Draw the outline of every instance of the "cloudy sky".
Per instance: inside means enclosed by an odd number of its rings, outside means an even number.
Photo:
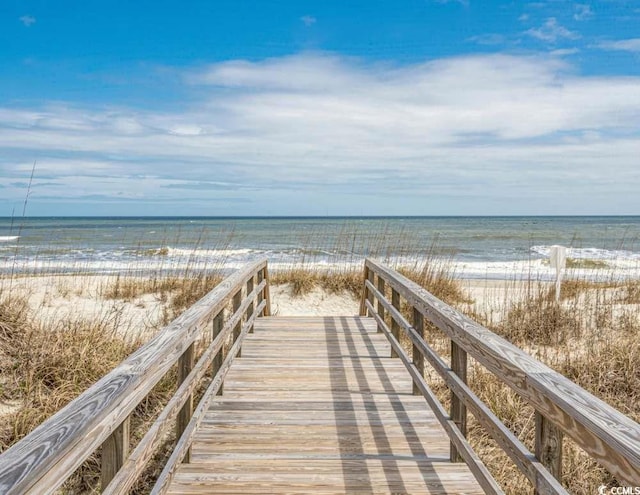
[[[297,1],[290,0],[138,1],[1,0],[0,17],[0,217],[21,214],[26,195],[30,215],[408,215],[640,214],[640,1],[608,0],[581,3],[561,0],[536,2],[439,0]]]

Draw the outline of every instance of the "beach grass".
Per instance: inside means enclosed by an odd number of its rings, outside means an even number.
[[[0,366],[2,399],[12,406],[0,418],[0,446],[3,450],[18,440],[113,368],[148,339],[153,333],[213,288],[222,278],[222,264],[209,271],[185,271],[179,274],[158,272],[145,277],[137,275],[115,275],[101,278],[99,283],[91,285],[85,275],[77,274],[51,279],[49,291],[59,297],[90,297],[101,300],[107,309],[97,319],[54,314],[43,321],[39,314],[45,308],[31,305],[27,294],[19,295],[17,290],[0,290]],[[400,272],[449,304],[470,316],[637,421],[640,417],[637,406],[640,401],[640,281],[623,280],[614,273],[598,278],[598,282],[572,274],[563,284],[560,301],[556,303],[554,288],[547,282],[535,280],[503,280],[498,294],[473,295],[456,275],[449,258],[433,254],[411,263],[395,266]],[[361,263],[350,263],[322,270],[311,260],[271,271],[271,284],[288,286],[291,297],[299,297],[316,290],[357,300],[362,292],[363,278]],[[474,391],[529,448],[533,449],[534,411],[516,394],[471,359],[468,379]],[[507,493],[526,493],[528,484],[505,455],[470,416],[469,440]],[[565,438],[564,483],[572,493],[591,493],[601,485],[614,485],[616,480],[569,440]],[[136,411],[132,431],[141,430],[158,412],[175,386],[175,375],[169,375]],[[85,463],[65,486],[66,493],[86,493],[96,489],[99,476],[99,456],[98,452]],[[160,315],[146,332],[132,327],[126,332],[126,314],[122,309],[141,305],[150,297],[160,307]],[[158,471],[173,439],[169,438],[134,493],[144,493]],[[448,340],[441,331],[427,324],[426,338],[446,360],[449,352]],[[428,379],[445,406],[449,400],[447,388],[433,373],[427,372]],[[406,338],[401,341],[409,353],[412,346]],[[406,304],[402,309],[408,320],[412,317]],[[21,280],[20,276],[13,275],[13,289]]]

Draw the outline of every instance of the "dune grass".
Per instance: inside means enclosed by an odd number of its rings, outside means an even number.
[[[564,283],[561,302],[555,302],[555,289],[546,283],[532,281],[520,283],[505,281],[506,293],[511,292],[512,298],[494,302],[502,316],[496,320],[495,315],[478,311],[468,304],[452,302],[454,306],[505,338],[636,421],[640,421],[640,411],[636,408],[640,400],[640,311],[632,296],[638,281],[621,281],[614,283],[596,283],[586,280],[572,279]],[[533,452],[535,427],[534,410],[515,393],[477,363],[470,359],[469,381],[474,391]],[[586,494],[596,493],[599,485],[617,486],[616,480],[569,439],[564,438],[563,483],[571,493]],[[469,436],[471,443],[497,479],[509,494],[533,493],[533,489],[524,489],[530,485],[499,448],[470,415]],[[439,330],[428,326],[428,338],[446,356],[448,344]],[[440,391],[444,403],[448,401],[448,392],[436,384],[435,389]]]
[[[114,368],[125,358],[143,344],[143,339],[134,333],[124,336],[119,332],[117,317],[92,320],[70,317],[46,323],[38,321],[25,300],[0,294],[0,370],[2,399],[15,405],[9,412],[0,416],[0,446],[2,450],[19,440]],[[141,430],[141,425],[147,424],[169,397],[174,386],[175,376],[171,375],[162,380],[132,414],[132,433]],[[64,485],[62,493],[90,493],[99,485],[100,451],[92,455]]]
[[[412,263],[397,266],[400,272],[438,297],[517,345],[637,421],[640,417],[637,406],[640,401],[640,324],[639,319],[640,281],[627,281],[595,282],[577,277],[563,282],[560,303],[556,302],[552,286],[535,281],[525,282],[505,281],[507,297],[492,302],[495,313],[475,305],[452,270],[448,258],[436,255],[435,251]],[[113,368],[145,341],[140,333],[118,331],[123,323],[117,313],[107,313],[102,319],[90,320],[66,317],[44,323],[37,318],[27,300],[8,291],[0,292],[0,391],[4,400],[17,405],[10,412],[0,417],[0,448],[4,449],[18,440]],[[164,305],[161,324],[167,323],[221,281],[218,273],[186,272],[179,275],[115,276],[102,284],[96,296],[108,301],[135,303],[150,294]],[[309,261],[272,271],[271,284],[288,284],[293,295],[303,295],[316,289],[359,299],[363,282],[362,265],[354,263],[321,271]],[[468,379],[475,391],[519,438],[532,449],[534,432],[533,409],[471,359]],[[533,493],[524,488],[529,485],[497,446],[470,416],[469,440],[508,494]],[[615,480],[569,440],[565,440],[564,483],[572,493],[592,494],[600,484],[615,485]],[[175,386],[173,375],[162,381],[135,413],[133,431],[152,419]],[[99,475],[99,453],[92,457],[65,486],[65,493],[86,493],[96,489]],[[447,359],[449,351],[448,341],[438,329],[427,324],[427,339]],[[429,372],[429,379],[444,404],[448,404],[448,390]],[[162,463],[152,465],[137,491],[143,493]],[[73,284],[58,284],[57,292],[74,292]],[[403,310],[408,320],[412,316],[405,304]],[[401,341],[410,350],[408,338]]]
[[[184,272],[182,276],[155,274],[148,277],[118,276],[100,278],[98,283],[89,284],[85,275],[45,276],[42,280],[47,285],[45,297],[34,307],[28,287],[31,282],[38,283],[38,277],[13,275],[12,279],[0,285],[0,398],[4,406],[0,415],[0,452],[15,443],[105,375],[141,346],[159,329],[172,320],[217,285],[223,277],[215,270],[208,272]],[[172,369],[134,411],[131,419],[132,445],[136,444],[171,396],[176,386],[176,372]],[[63,486],[62,493],[97,493],[100,475],[100,452],[98,448]],[[96,317],[83,316],[81,311],[41,317],[51,298],[89,296],[102,306]],[[140,298],[150,294],[163,310],[153,328],[132,327],[124,310],[128,306],[141,305]],[[172,439],[170,435],[160,450],[157,461],[151,464],[132,493],[147,493],[170,451]]]

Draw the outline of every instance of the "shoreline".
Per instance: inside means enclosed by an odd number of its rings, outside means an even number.
[[[158,277],[181,276],[210,272],[225,276],[242,267],[245,263],[259,258],[252,258],[241,261],[220,260],[216,262],[187,260],[164,260],[158,263],[143,262],[137,263],[122,262],[118,263],[99,261],[76,261],[64,262],[30,261],[26,263],[0,260],[0,278],[14,277],[65,276],[139,277],[143,278]],[[547,259],[539,259],[512,261],[462,261],[432,258],[399,261],[373,257],[394,268],[421,268],[428,265],[437,271],[447,272],[455,280],[535,281],[546,282],[556,281],[556,270],[550,267]],[[563,270],[563,279],[578,279],[594,281],[625,281],[640,278],[640,261],[625,260],[611,261],[592,267],[570,266]],[[270,272],[275,273],[302,270],[319,273],[325,272],[330,274],[363,271],[364,259],[347,262],[306,261],[292,263],[269,262]]]

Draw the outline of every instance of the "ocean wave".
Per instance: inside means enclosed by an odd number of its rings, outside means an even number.
[[[173,273],[181,275],[212,271],[226,273],[244,266],[249,260],[245,258],[225,259],[220,262],[213,262],[207,258],[178,257],[169,259],[165,257],[155,258],[148,257],[136,260],[126,259],[88,259],[80,260],[76,258],[60,259],[0,259],[0,272],[16,272],[40,274],[51,273],[86,273],[103,274],[156,275],[160,273]],[[486,279],[554,281],[556,272],[542,259],[527,260],[497,262],[451,261],[443,260],[443,267],[458,279]],[[277,259],[269,256],[269,265],[272,272],[299,266],[311,270],[330,271],[363,270],[363,261],[354,259],[338,261],[323,259],[308,261]],[[593,280],[604,280],[640,278],[640,262],[610,262],[611,270],[571,269],[571,276]],[[393,267],[416,265],[409,258],[390,258],[380,261]]]
[[[567,247],[567,257],[575,259],[588,260],[619,261],[640,261],[640,253],[624,250],[614,250],[591,247],[585,248],[579,248]],[[541,245],[539,246],[532,246],[531,251],[544,257],[548,257],[552,246],[548,245]]]
[[[0,242],[10,242],[18,240],[21,237],[19,236],[0,236]]]
[[[177,257],[216,258],[242,257],[254,254],[264,253],[264,251],[246,248],[230,249],[192,249],[168,247],[167,250],[169,257]]]

